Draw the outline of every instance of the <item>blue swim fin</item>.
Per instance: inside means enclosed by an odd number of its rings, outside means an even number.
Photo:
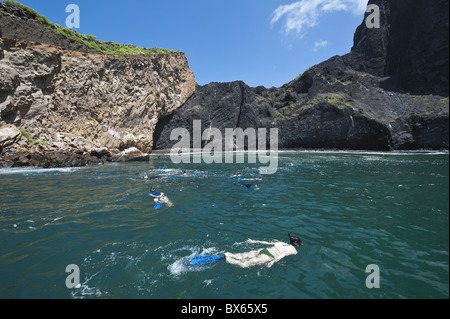
[[[215,256],[211,256],[208,255],[204,256],[198,256],[192,259],[191,260],[191,264],[194,265],[199,264],[203,264],[203,265],[212,263],[218,260],[224,259],[226,258],[225,255]]]
[[[154,207],[155,210],[158,210],[162,208],[162,207],[161,203],[157,202]]]

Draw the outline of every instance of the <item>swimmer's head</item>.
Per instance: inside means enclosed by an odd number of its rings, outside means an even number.
[[[298,237],[294,237],[289,234],[288,233],[290,240],[290,244],[295,247],[298,247],[302,245],[302,240]]]

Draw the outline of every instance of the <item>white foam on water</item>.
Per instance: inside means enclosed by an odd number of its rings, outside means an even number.
[[[53,223],[62,219],[64,218],[62,217],[57,217],[55,218],[51,221],[43,225],[46,226],[47,226]]]
[[[89,288],[88,283],[91,279],[97,275],[97,274],[94,275],[86,279],[85,283],[80,284],[74,289],[72,293],[72,297],[77,299],[78,298],[92,297],[93,296],[97,298],[103,297],[103,296],[108,294],[107,292],[103,292],[98,288],[94,287],[90,287]]]
[[[282,154],[287,154],[291,153],[293,154],[297,153],[312,154],[352,154],[359,155],[357,154],[366,155],[390,155],[394,156],[417,155],[447,155],[450,153],[447,151],[435,151],[431,150],[417,151],[363,151],[353,150],[355,151],[349,150],[280,150],[279,153]]]
[[[12,168],[0,169],[0,175],[6,175],[21,174],[27,176],[34,174],[38,174],[59,173],[72,173],[80,170],[84,168],[82,167],[77,167],[55,168],[43,168],[27,167],[25,168]]]
[[[207,286],[211,285],[213,280],[211,279],[207,280],[203,280],[205,281],[203,283]]]
[[[188,264],[186,264],[186,260],[187,262],[190,261],[185,258],[186,257],[176,260],[176,261],[168,266],[168,269],[172,275],[176,277],[183,273],[188,271]]]
[[[200,248],[196,246],[191,247],[185,246],[181,248],[174,251],[174,253],[181,251],[190,251],[191,253],[190,255],[179,258],[174,261],[167,266],[171,276],[175,277],[179,277],[179,276],[189,272],[200,271],[206,269],[207,265],[191,265],[190,262],[191,259],[199,255],[209,255],[214,254],[218,250],[214,247],[204,248]],[[162,256],[162,261],[167,261],[167,259],[173,259],[173,253],[168,255]]]

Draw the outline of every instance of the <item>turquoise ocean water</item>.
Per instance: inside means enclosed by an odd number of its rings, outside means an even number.
[[[249,190],[227,178],[238,169],[244,177],[257,178],[260,164],[195,164],[173,165],[168,156],[152,156],[149,163],[110,164],[98,167],[51,169],[14,169],[0,170],[0,298],[96,298],[219,299],[223,298],[264,299],[331,298],[449,298],[449,153],[280,152],[279,157],[279,171],[257,182],[259,189]],[[287,232],[301,237],[304,245],[298,249],[298,254],[284,259],[270,268],[260,266],[244,269],[221,261],[208,265],[194,266],[188,261],[197,254],[214,254],[222,252],[244,252],[265,246],[245,243],[247,239],[288,241]],[[174,206],[155,210],[147,192],[152,185],[166,194]],[[66,265],[76,264],[80,270],[80,287],[71,289],[66,287]],[[380,288],[369,289],[366,285],[366,266],[376,264],[380,271]],[[149,181],[142,178],[146,174],[164,177]],[[164,171],[158,170],[164,163],[169,169]]]

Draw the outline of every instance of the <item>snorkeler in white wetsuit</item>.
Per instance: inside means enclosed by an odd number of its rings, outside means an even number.
[[[289,233],[290,245],[282,242],[273,242],[273,243],[262,241],[257,241],[249,239],[248,238],[247,243],[256,244],[260,244],[271,245],[272,247],[265,248],[244,253],[233,254],[231,253],[225,253],[225,259],[228,263],[240,266],[240,267],[245,268],[251,267],[257,265],[266,264],[269,268],[273,266],[273,264],[279,261],[283,258],[289,256],[298,254],[296,248],[302,245],[302,240],[298,237],[292,237]]]

